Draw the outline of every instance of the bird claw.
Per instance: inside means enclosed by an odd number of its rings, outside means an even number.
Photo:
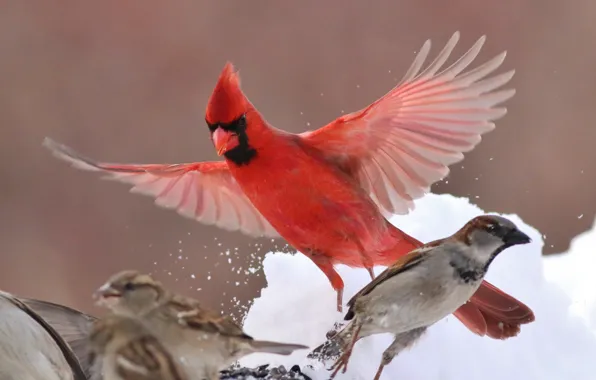
[[[340,370],[344,373],[347,371],[348,362],[351,356],[354,346],[358,339],[362,325],[363,324],[354,325],[352,332],[351,330],[352,336],[351,341],[342,355],[338,359],[330,369],[335,369],[334,370],[330,378],[330,380],[334,378]]]
[[[347,370],[348,359],[350,355],[350,354],[347,350],[345,353],[341,355],[338,359],[332,366],[329,370],[334,370],[333,371],[330,377],[330,380],[334,379],[337,374],[338,374],[340,370],[344,374]]]

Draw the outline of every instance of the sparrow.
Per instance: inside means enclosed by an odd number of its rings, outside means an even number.
[[[515,89],[500,89],[514,76],[514,70],[492,76],[506,58],[504,52],[473,69],[466,70],[478,55],[485,41],[484,35],[452,65],[443,68],[460,38],[457,31],[426,69],[421,70],[430,50],[430,40],[426,41],[400,83],[379,99],[359,111],[343,115],[317,130],[294,134],[273,127],[246,97],[240,86],[240,77],[230,62],[226,64],[207,103],[205,120],[215,149],[225,160],[174,164],[117,164],[94,161],[46,137],[43,144],[57,156],[79,168],[104,173],[109,178],[133,185],[131,191],[152,196],[157,205],[177,210],[181,215],[230,230],[239,230],[251,236],[283,237],[291,246],[311,259],[327,277],[337,294],[336,307],[340,313],[343,309],[343,280],[334,268],[336,264],[367,269],[372,279],[374,266],[390,266],[395,260],[423,244],[390,223],[387,218],[394,214],[405,214],[414,208],[414,201],[428,192],[431,185],[447,176],[450,165],[460,161],[480,142],[482,135],[496,128],[493,121],[506,114],[506,108],[496,106],[514,96]],[[532,312],[527,306],[485,281],[470,302],[456,311],[456,317],[474,333],[500,339],[508,338],[507,331],[519,331],[519,326],[533,319]]]
[[[170,292],[148,274],[127,270],[114,275],[96,291],[97,304],[109,308],[114,314],[137,318],[157,337],[179,362],[189,378],[206,379],[219,379],[219,371],[246,355],[258,352],[288,355],[296,350],[309,348],[307,346],[256,340],[247,334],[229,317],[221,315],[203,306],[195,299]]]
[[[77,358],[69,346],[59,334],[38,314],[30,308],[20,299],[6,292],[0,291],[0,379],[5,380],[86,380],[86,376]]]
[[[165,347],[140,321],[126,316],[111,314],[94,322],[89,336],[91,361],[100,362],[104,380],[186,380],[187,378],[179,368],[175,360]]]
[[[402,257],[357,293],[348,303],[349,309],[343,320],[350,321],[339,333],[323,345],[314,350],[320,352],[322,358],[325,354],[336,355],[338,347],[343,353],[333,366],[332,379],[341,370],[346,371],[349,359],[354,345],[358,340],[374,334],[389,333],[394,334],[394,341],[383,353],[381,363],[374,379],[378,380],[384,368],[403,350],[410,347],[426,332],[427,328],[450,314],[468,301],[481,284],[491,264],[498,254],[512,246],[529,243],[531,239],[506,218],[494,215],[482,215],[472,219],[453,235],[447,238],[430,242]]]

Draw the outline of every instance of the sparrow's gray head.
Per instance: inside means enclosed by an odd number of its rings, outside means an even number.
[[[98,299],[97,303],[110,309],[114,312],[121,314],[138,315],[150,310],[156,306],[164,295],[164,290],[160,283],[153,279],[151,276],[134,271],[127,270],[118,273],[113,276],[95,292],[94,296]]]
[[[505,249],[514,245],[525,244],[529,243],[531,240],[526,234],[519,230],[513,222],[506,218],[495,215],[482,215],[471,220],[455,235],[459,240],[470,246],[477,248],[477,254],[482,255],[483,253],[488,256],[481,259],[489,259],[489,257],[493,257]]]

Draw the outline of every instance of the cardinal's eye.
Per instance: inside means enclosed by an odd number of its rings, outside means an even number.
[[[240,129],[245,129],[246,127],[246,116],[244,113],[237,121],[237,128]]]
[[[244,114],[239,117],[233,121],[228,124],[221,124],[221,126],[224,130],[233,132],[237,134],[242,132],[242,131],[246,130],[246,118],[245,114]]]

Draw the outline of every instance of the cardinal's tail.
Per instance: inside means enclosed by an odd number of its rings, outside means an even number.
[[[484,281],[478,290],[472,297],[469,302],[460,307],[454,314],[469,330],[481,336],[486,336],[496,339],[505,339],[516,336],[520,331],[521,325],[533,322],[535,318],[532,310],[522,302],[505,293],[488,282]]]

